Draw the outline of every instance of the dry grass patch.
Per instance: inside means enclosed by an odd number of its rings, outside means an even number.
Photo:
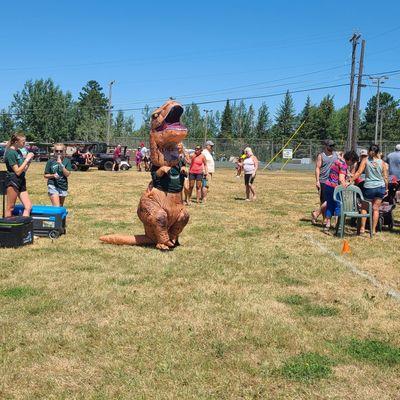
[[[396,350],[400,345],[400,313],[398,304],[313,245],[307,235],[319,241],[331,251],[340,252],[341,241],[323,234],[309,223],[309,213],[317,201],[312,174],[287,172],[258,173],[256,183],[258,198],[256,202],[244,202],[244,183],[236,179],[234,170],[219,170],[213,179],[208,204],[189,207],[190,221],[182,235],[180,247],[169,253],[161,253],[150,247],[117,247],[101,244],[97,238],[104,233],[143,233],[143,228],[135,213],[138,201],[149,180],[148,174],[133,171],[118,173],[91,170],[86,173],[74,173],[70,178],[71,189],[66,204],[69,210],[67,234],[54,242],[43,237],[30,247],[1,250],[0,287],[0,398],[46,398],[107,399],[111,398],[230,399],[396,398],[400,384],[400,373]],[[399,235],[386,232],[376,239],[350,237],[352,254],[346,257],[360,268],[397,287],[400,280],[397,244]],[[28,186],[34,204],[48,204],[41,164],[33,164],[28,176]],[[364,338],[376,338],[389,345],[365,345]],[[379,358],[385,362],[370,361]]]

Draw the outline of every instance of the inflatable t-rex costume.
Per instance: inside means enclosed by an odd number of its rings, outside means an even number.
[[[183,111],[182,105],[170,99],[162,106],[152,113],[150,137],[150,156],[152,164],[151,172],[152,180],[147,190],[141,197],[137,211],[138,217],[144,223],[145,235],[124,236],[120,235],[109,235],[100,237],[101,241],[112,244],[133,245],[155,244],[159,250],[168,250],[178,245],[178,237],[188,222],[189,216],[182,202],[181,195],[184,178],[184,161],[179,156],[177,146],[187,135],[187,129],[179,122]]]

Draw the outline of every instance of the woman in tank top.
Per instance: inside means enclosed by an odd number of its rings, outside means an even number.
[[[196,182],[196,202],[200,203],[201,194],[202,192],[202,181],[205,174],[205,177],[208,173],[207,165],[205,156],[202,154],[202,150],[201,146],[195,146],[195,153],[191,156],[191,160],[189,172],[189,188],[188,205],[190,205],[191,197],[195,182]]]
[[[243,161],[242,168],[244,173],[246,192],[246,201],[256,200],[256,196],[254,186],[254,181],[256,176],[256,172],[258,168],[258,159],[253,153],[250,147],[248,147],[244,150],[246,157]]]
[[[373,210],[372,225],[372,233],[375,234],[377,225],[379,218],[379,209],[383,199],[386,195],[388,191],[388,170],[387,165],[379,156],[379,146],[374,144],[369,147],[368,156],[363,159],[359,168],[352,178],[353,182],[359,178],[362,173],[365,173],[364,187],[363,192],[365,199],[371,201]],[[361,225],[361,233],[365,233],[366,218],[363,218]],[[366,209],[361,212],[366,213]]]

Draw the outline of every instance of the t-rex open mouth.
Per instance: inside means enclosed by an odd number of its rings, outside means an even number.
[[[157,146],[158,150],[162,152],[168,148],[170,150],[185,139],[187,135],[187,128],[179,121],[183,113],[183,107],[175,101],[169,100],[162,106],[153,112],[152,116],[151,125],[152,129],[151,136]]]

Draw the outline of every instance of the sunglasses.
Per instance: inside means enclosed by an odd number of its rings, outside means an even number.
[[[61,150],[56,150],[53,152],[58,153],[62,153],[65,151]]]

